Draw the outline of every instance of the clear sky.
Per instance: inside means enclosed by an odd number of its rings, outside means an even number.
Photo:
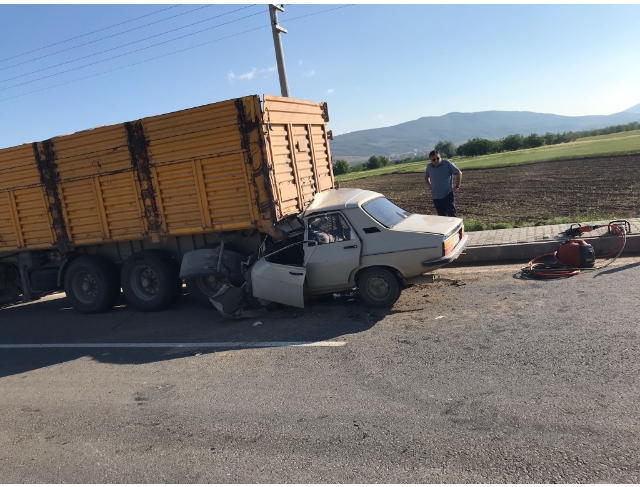
[[[282,36],[291,97],[328,102],[333,134],[391,125],[427,116],[436,116],[455,111],[522,110],[568,115],[613,114],[640,103],[640,5],[356,5],[298,19],[303,16],[339,7],[345,4],[317,5],[287,5],[278,18],[289,33]],[[126,121],[251,94],[280,94],[267,5],[164,5],[0,5],[0,147],[6,147],[98,126]]]

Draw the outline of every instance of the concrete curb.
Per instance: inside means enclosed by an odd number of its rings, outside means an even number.
[[[455,262],[458,263],[483,263],[513,260],[518,260],[527,261],[546,253],[555,252],[559,246],[565,239],[557,240],[511,244],[474,246],[467,247],[464,252]],[[615,236],[609,237],[582,238],[593,246],[596,256],[611,252],[616,249],[619,244],[619,237]],[[627,235],[625,248],[622,255],[629,253],[640,252],[640,235]]]

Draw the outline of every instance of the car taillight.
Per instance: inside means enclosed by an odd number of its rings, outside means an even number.
[[[443,255],[445,256],[452,251],[460,240],[460,235],[461,234],[457,233],[450,237],[445,240],[443,244]]]

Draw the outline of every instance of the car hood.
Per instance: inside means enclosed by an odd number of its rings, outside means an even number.
[[[397,231],[424,233],[447,235],[455,230],[455,228],[459,226],[462,221],[460,218],[413,214],[400,222],[393,227],[392,230]]]

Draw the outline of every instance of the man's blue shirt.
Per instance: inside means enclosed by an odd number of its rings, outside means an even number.
[[[460,171],[453,163],[443,158],[437,168],[431,162],[426,166],[425,177],[429,176],[431,183],[432,199],[441,199],[446,197],[449,193],[453,185],[452,182],[452,175],[457,175]]]

